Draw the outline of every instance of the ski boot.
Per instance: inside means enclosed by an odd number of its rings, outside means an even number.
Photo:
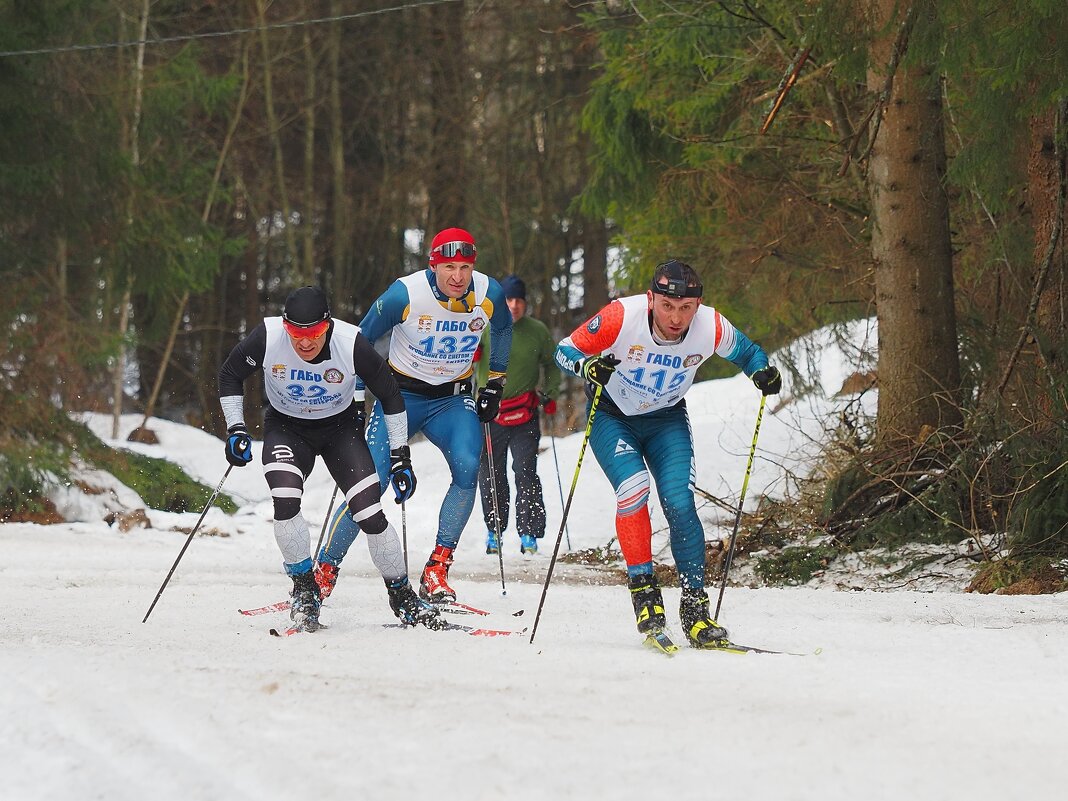
[[[452,557],[453,549],[437,544],[422,573],[419,594],[424,600],[435,604],[452,602],[456,600],[456,593],[448,583],[448,576],[449,568],[453,561]]]
[[[486,553],[494,555],[498,553],[499,549],[499,545],[495,531],[491,530],[487,531],[486,548]]]
[[[290,616],[295,628],[304,631],[312,632],[320,629],[319,615],[321,603],[320,592],[312,571],[291,576],[294,584],[291,596]]]
[[[536,554],[538,550],[538,546],[537,539],[532,535],[525,534],[520,536],[521,542],[521,553],[526,556],[531,556]]]
[[[386,584],[391,610],[404,626],[414,626],[419,623],[432,630],[439,630],[445,628],[447,624],[437,608],[417,596],[410,584],[409,579],[405,577],[392,581],[387,580]]]
[[[643,634],[649,634],[655,631],[662,630],[666,624],[666,619],[662,596],[655,575],[651,573],[647,573],[629,577],[629,585],[638,631]]]
[[[728,631],[710,617],[708,594],[703,590],[683,589],[680,607],[680,620],[690,646],[699,649],[708,649],[721,648],[730,642]]]
[[[319,587],[322,601],[330,596],[336,584],[339,570],[338,566],[328,563],[323,562],[315,564],[314,571],[314,575],[316,582]]]

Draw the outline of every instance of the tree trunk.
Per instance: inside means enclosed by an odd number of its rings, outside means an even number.
[[[112,409],[113,413],[112,428],[112,438],[118,438],[123,404],[123,388],[126,364],[126,346],[125,342],[129,323],[129,309],[133,286],[133,265],[126,265],[126,279],[121,301],[119,324],[119,334],[120,342],[112,379]],[[145,41],[149,16],[150,0],[144,0],[139,27],[138,43],[134,74],[134,104],[130,131],[129,148],[132,169],[136,173],[140,165],[139,132],[143,98]],[[131,194],[127,199],[127,226],[132,225],[133,199]]]
[[[431,10],[431,48],[435,55],[430,72],[431,134],[431,162],[427,171],[427,188],[429,203],[427,227],[428,242],[437,230],[453,226],[465,227],[466,206],[465,189],[466,179],[465,132],[469,130],[473,110],[466,91],[466,67],[463,4],[449,4]]]
[[[582,228],[583,242],[583,313],[586,318],[590,317],[607,304],[609,299],[607,275],[607,260],[608,238],[607,228],[604,219],[584,218]]]
[[[961,424],[959,362],[947,196],[943,184],[946,166],[941,99],[938,83],[926,64],[902,63],[891,76],[884,66],[897,63],[895,53],[908,45],[899,36],[900,0],[877,0],[873,4],[874,30],[881,32],[872,44],[872,66],[868,78],[869,88],[879,93],[892,81],[871,151],[868,180],[872,204],[872,247],[879,328],[878,382],[879,386],[877,426],[880,439],[886,442],[901,438],[917,438],[926,430]],[[916,9],[916,27],[929,24],[931,10],[925,5]]]
[[[331,214],[332,224],[331,257],[332,289],[336,299],[348,291],[346,248],[348,241],[348,200],[346,192],[346,184],[340,70],[340,55],[341,23],[336,22],[331,25],[328,36],[330,129],[329,148],[331,175]],[[340,14],[339,0],[332,0],[330,8],[332,17]]]
[[[1068,302],[1066,280],[1068,273],[1064,243],[1064,231],[1068,162],[1068,100],[1061,100],[1055,109],[1031,119],[1031,145],[1028,158],[1028,191],[1034,230],[1034,274],[1031,303],[1022,335],[1032,343],[1029,348],[1032,356],[1024,367],[1022,380],[1026,387],[1019,401],[1028,420],[1037,422],[1044,429],[1065,415],[1066,398],[1056,396],[1059,384],[1063,393],[1063,379],[1068,362]]]
[[[128,439],[136,441],[152,441],[152,434],[146,428],[147,421],[154,413],[166,371],[169,365],[175,342],[191,294],[187,289],[179,299],[166,344],[154,383],[146,402],[143,418],[139,426],[130,433]],[[248,92],[249,80],[248,57],[249,49],[246,43],[242,52],[243,82],[234,113],[222,144],[206,199],[202,210],[201,221],[207,223],[211,215],[223,168],[231,147],[238,126],[241,120]]]
[[[301,282],[306,285],[316,284],[315,253],[315,213],[315,135],[316,113],[316,59],[310,27],[304,27],[303,32],[303,47],[305,59],[304,156],[304,182],[302,204],[302,237]],[[306,2],[304,11],[308,17],[312,17],[312,11]]]
[[[286,182],[285,163],[278,120],[274,102],[273,73],[265,15],[266,5],[265,0],[256,0],[257,19],[263,63],[264,101],[268,132],[272,147],[276,182],[283,225],[283,234],[286,245],[288,265],[295,271],[299,271],[297,246]],[[268,213],[274,213],[269,208]]]

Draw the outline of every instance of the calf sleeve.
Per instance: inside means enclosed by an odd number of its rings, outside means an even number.
[[[647,505],[641,507],[638,511],[628,516],[616,515],[616,531],[622,553],[628,567],[646,565],[651,565],[652,560],[651,543],[651,524]]]
[[[274,526],[276,542],[282,554],[286,567],[287,572],[291,575],[304,572],[310,568],[311,562],[309,527],[302,515],[298,512],[294,517],[286,520],[276,520]],[[308,567],[304,570],[296,569],[306,562]]]
[[[387,523],[383,530],[373,534],[365,530],[368,550],[372,560],[382,576],[387,582],[406,577],[407,573],[400,539],[394,527]]]
[[[622,482],[616,490],[617,503],[616,524],[616,532],[625,561],[629,567],[650,564],[652,560],[651,545],[651,525],[648,508],[648,499],[650,491],[650,479],[647,471],[640,471]]]

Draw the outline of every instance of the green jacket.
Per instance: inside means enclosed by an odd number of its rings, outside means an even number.
[[[513,323],[512,336],[504,398],[512,398],[537,388],[544,394],[554,399],[559,395],[561,374],[554,360],[556,344],[549,330],[544,324],[525,314],[518,322]],[[478,383],[484,386],[488,373],[488,360],[486,353],[489,338],[484,336],[482,344],[482,355],[477,364]]]

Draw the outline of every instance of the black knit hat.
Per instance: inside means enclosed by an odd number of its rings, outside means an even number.
[[[517,276],[510,275],[502,279],[500,283],[505,295],[506,299],[526,299],[526,291],[525,282]]]
[[[284,308],[283,319],[295,325],[306,327],[330,319],[330,312],[328,303],[325,293],[318,287],[307,286],[296,290],[287,297]]]

